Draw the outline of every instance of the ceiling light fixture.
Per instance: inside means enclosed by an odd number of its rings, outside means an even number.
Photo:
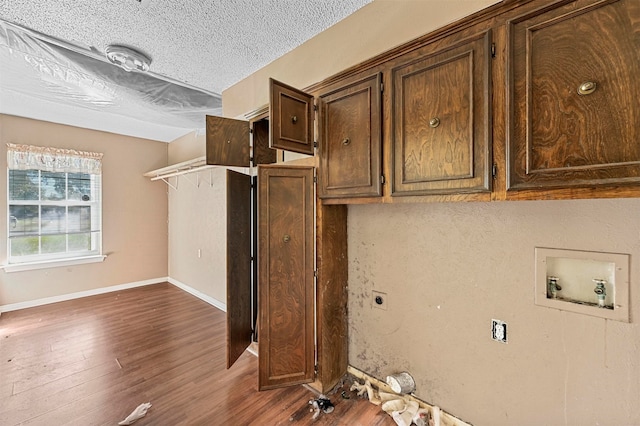
[[[105,54],[108,60],[112,63],[122,68],[128,72],[134,71],[147,72],[151,63],[151,59],[137,50],[121,45],[110,45],[106,47]]]

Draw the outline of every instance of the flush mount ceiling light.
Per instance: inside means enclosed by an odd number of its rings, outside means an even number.
[[[140,52],[129,47],[118,45],[110,45],[106,47],[105,54],[108,60],[112,63],[120,67],[129,72],[134,71],[145,72],[149,70],[151,59]]]

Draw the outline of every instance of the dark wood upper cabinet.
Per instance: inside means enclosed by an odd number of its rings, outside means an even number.
[[[314,380],[315,343],[314,332],[315,323],[314,302],[314,226],[314,167],[260,166],[258,170],[259,254],[258,266],[259,274],[259,390],[310,382]]]
[[[393,134],[393,170],[392,195],[440,194],[490,191],[491,125],[490,65],[491,57],[491,32],[487,31],[477,36],[425,55],[408,63],[392,68],[393,85],[392,102]]]
[[[252,122],[215,116],[206,116],[206,164],[226,166],[247,167],[251,165],[276,163],[277,151],[268,147],[269,124],[268,120],[257,120]],[[250,146],[250,136],[253,132],[253,155]]]
[[[381,126],[381,73],[376,73],[320,95],[319,100],[319,155],[320,159],[319,178],[319,198],[335,198],[373,196],[381,196],[381,145],[382,141]]]
[[[269,110],[270,132],[270,147],[314,156],[314,105],[312,96],[300,90],[270,78],[270,105]]]
[[[545,8],[508,21],[508,100],[509,104],[507,156],[508,160],[508,190],[626,184],[640,182],[640,49],[640,0],[607,0],[607,1],[560,3],[555,8]]]

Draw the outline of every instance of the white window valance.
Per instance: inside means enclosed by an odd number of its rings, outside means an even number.
[[[56,148],[14,144],[7,143],[7,160],[9,169],[26,170],[33,169],[54,172],[101,174],[102,162],[103,153],[98,153]]]

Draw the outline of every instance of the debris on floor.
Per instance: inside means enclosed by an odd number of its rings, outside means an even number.
[[[319,417],[321,411],[327,414],[334,411],[334,406],[329,399],[324,396],[325,395],[320,395],[320,397],[314,400],[310,400],[309,403],[313,407],[314,413],[312,419],[315,420]]]
[[[130,425],[139,419],[145,416],[148,410],[152,405],[149,401],[148,403],[143,403],[134,409],[132,413],[123,420],[117,424],[123,426]]]
[[[420,408],[418,403],[406,395],[385,392],[374,389],[369,380],[365,380],[364,385],[355,380],[354,381],[350,391],[357,391],[357,396],[364,396],[366,394],[369,401],[376,405],[380,405],[382,410],[391,416],[398,426],[409,426],[413,425],[420,426],[440,426],[440,409],[434,406],[430,409],[424,408]]]

